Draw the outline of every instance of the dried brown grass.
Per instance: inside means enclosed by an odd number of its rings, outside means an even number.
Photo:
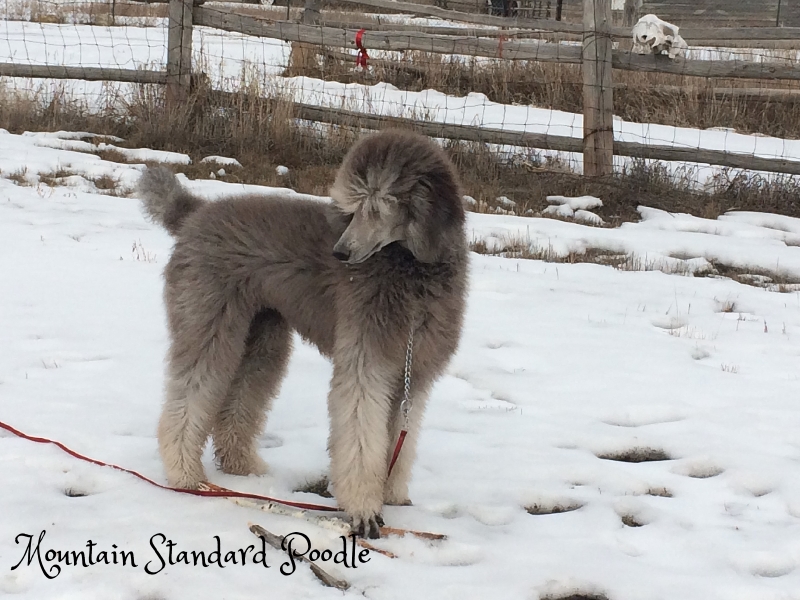
[[[559,264],[596,264],[610,267],[622,271],[659,271],[665,273],[686,276],[728,278],[743,284],[783,293],[800,291],[800,279],[777,267],[772,270],[753,268],[743,268],[729,265],[709,258],[710,267],[702,270],[692,270],[684,263],[618,251],[608,247],[590,247],[582,251],[573,251],[563,254],[556,251],[549,245],[541,245],[536,240],[520,237],[509,237],[501,240],[494,239],[490,246],[485,239],[476,239],[470,242],[470,250],[479,254],[516,259],[527,259]],[[732,312],[735,308],[735,304],[720,304],[720,312]],[[686,330],[671,330],[669,335],[687,336]]]
[[[199,159],[212,154],[236,157],[244,168],[227,170],[226,180],[291,187],[305,193],[325,194],[345,153],[361,132],[357,129],[301,121],[296,118],[294,105],[278,93],[267,99],[260,87],[243,80],[240,93],[214,93],[200,79],[186,102],[171,106],[167,104],[162,86],[136,86],[134,96],[122,107],[99,114],[59,93],[46,103],[41,95],[24,95],[0,88],[0,126],[13,132],[52,130],[90,131],[125,138],[127,145],[188,153],[194,161],[187,169],[189,176],[208,177],[212,170]],[[703,192],[697,189],[692,170],[674,174],[657,164],[633,161],[624,171],[606,179],[588,179],[575,175],[561,165],[543,159],[534,151],[509,161],[485,144],[450,141],[444,144],[463,178],[465,192],[477,199],[479,211],[493,211],[499,206],[497,198],[505,195],[516,202],[515,214],[537,214],[547,206],[546,196],[556,194],[569,196],[592,195],[602,198],[604,206],[596,212],[611,226],[640,219],[636,209],[639,204],[711,218],[732,209],[773,212],[800,217],[800,184],[796,179],[747,177],[723,172]],[[278,175],[274,168],[280,164],[289,168],[289,175]]]
[[[413,51],[398,53],[390,58],[375,58],[370,61],[372,68],[368,74],[354,68],[354,58],[335,51],[321,53],[317,64],[306,63],[306,68],[292,73],[348,83],[353,82],[366,83],[385,82],[410,91],[433,89],[448,94],[464,96],[472,92],[484,93],[490,101],[506,104],[520,104],[578,113],[583,111],[583,85],[580,65],[523,61],[474,59]],[[760,133],[786,138],[800,138],[800,97],[763,101],[754,95],[718,97],[708,79],[665,74],[616,70],[614,74],[615,84],[620,84],[614,95],[615,114],[628,121],[647,122],[698,128],[725,127],[748,133]],[[727,80],[715,79],[712,86],[728,88],[800,90],[798,83],[751,80]]]

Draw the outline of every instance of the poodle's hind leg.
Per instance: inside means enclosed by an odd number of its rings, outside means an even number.
[[[244,353],[249,317],[236,303],[222,301],[212,305],[168,303],[172,334],[166,388],[166,396],[158,427],[159,448],[169,483],[176,487],[195,489],[206,478],[201,459],[203,450],[222,402]]]
[[[220,469],[226,473],[238,475],[263,474],[267,472],[267,465],[259,456],[257,450],[257,437],[262,432],[272,401],[277,395],[285,373],[291,349],[291,338],[290,329],[284,318],[275,310],[263,309],[251,321],[243,359],[237,370],[227,394],[217,413],[212,432],[216,458]]]

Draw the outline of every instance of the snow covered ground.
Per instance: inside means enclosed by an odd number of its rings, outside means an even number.
[[[227,500],[194,498],[160,490],[125,474],[81,462],[50,446],[37,445],[0,432],[0,593],[29,599],[269,598],[559,598],[578,593],[622,600],[800,600],[800,380],[800,294],[772,292],[726,280],[482,256],[472,254],[469,305],[462,344],[447,373],[433,391],[411,487],[414,506],[386,508],[388,524],[446,534],[443,542],[387,538],[376,544],[400,556],[393,560],[376,554],[356,570],[324,566],[353,585],[345,594],[322,586],[303,565],[290,577],[278,573],[286,555],[267,549],[268,569],[253,565],[203,568],[176,564],[150,576],[143,565],[160,566],[149,540],[161,532],[182,550],[213,550],[215,534],[226,552],[256,543],[246,524],[253,521],[280,535],[303,530],[318,548],[339,548],[336,535],[301,521],[235,506]],[[172,246],[168,235],[144,220],[136,198],[104,195],[92,182],[105,175],[116,180],[122,193],[134,186],[141,166],[101,161],[74,134],[17,136],[0,134],[0,420],[31,434],[56,439],[89,456],[131,468],[163,482],[155,438],[167,341],[161,299],[161,273]],[[512,232],[538,242],[590,245],[607,235],[630,250],[669,253],[677,248],[703,255],[724,251],[762,267],[775,262],[798,269],[800,220],[770,215],[737,213],[715,222],[644,211],[645,222],[610,230],[546,219],[471,214],[469,235],[488,240]],[[297,342],[288,375],[261,440],[261,454],[273,469],[267,477],[238,478],[219,474],[206,459],[211,481],[234,489],[314,502],[317,497],[292,490],[327,473],[325,399],[331,368],[313,348]],[[92,567],[65,567],[55,579],[46,578],[37,564],[10,569],[22,559],[26,533],[36,537],[46,530],[41,549],[82,550],[90,539],[101,550],[132,550],[138,567],[98,564]],[[192,187],[210,197],[239,192],[244,186],[197,180]],[[185,162],[186,157],[141,151],[138,158]],[[634,463],[611,459],[629,453],[667,459]]]

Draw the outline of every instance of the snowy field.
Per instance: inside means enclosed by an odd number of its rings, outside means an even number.
[[[426,119],[434,122],[485,127],[512,132],[583,138],[583,115],[569,112],[493,102],[480,92],[458,97],[431,90],[410,92],[382,82],[372,85],[346,84],[305,77],[281,77],[290,53],[290,45],[281,41],[236,34],[197,26],[194,30],[194,60],[197,68],[207,74],[215,87],[222,89],[240,89],[243,79],[259,82],[268,94],[282,94],[295,101],[314,105],[341,107],[370,114]],[[0,21],[0,62],[94,67],[163,69],[166,59],[166,27],[112,27]],[[724,151],[752,156],[800,161],[800,140],[789,140],[760,135],[742,134],[722,128],[701,129],[625,121],[614,118],[615,140],[660,146]],[[104,109],[130,94],[132,85],[80,81],[7,79],[5,84],[16,89],[37,91],[43,99],[54,95],[85,100],[89,105]],[[582,170],[582,154],[542,151],[543,156],[557,157],[578,171]],[[694,178],[702,184],[720,170],[706,165],[695,165]],[[670,163],[672,169],[684,168],[687,163]],[[616,157],[618,167],[629,160]]]
[[[289,577],[279,573],[285,554],[267,549],[268,569],[253,565],[203,568],[178,564],[149,576],[143,565],[160,566],[149,541],[161,532],[182,550],[213,550],[218,535],[224,552],[256,543],[246,524],[255,521],[274,533],[306,532],[317,548],[338,548],[337,535],[299,520],[239,507],[226,500],[197,498],[160,490],[123,473],[81,462],[51,446],[37,445],[0,432],[0,595],[30,599],[327,598],[541,599],[578,594],[624,600],[800,600],[800,380],[800,293],[775,293],[729,280],[472,255],[468,314],[460,350],[433,392],[410,488],[414,506],[386,508],[389,525],[447,534],[443,542],[388,538],[375,543],[399,558],[376,555],[356,570],[324,565],[353,586],[345,593],[322,587],[304,565]],[[55,439],[82,453],[164,481],[155,438],[167,341],[161,297],[161,272],[171,251],[171,238],[143,219],[136,197],[104,195],[93,183],[111,177],[123,194],[133,188],[142,166],[101,161],[77,134],[16,136],[0,131],[0,420],[30,434]],[[610,230],[546,219],[470,214],[469,236],[492,243],[510,235],[568,250],[614,242],[621,251],[741,260],[755,268],[800,269],[800,220],[749,212],[711,221],[643,210],[644,222]],[[316,503],[320,498],[292,490],[327,473],[325,396],[332,369],[314,349],[297,341],[287,377],[261,440],[261,455],[272,467],[268,477],[225,477],[204,457],[212,482],[235,489]],[[132,550],[138,567],[98,564],[92,567],[66,567],[52,580],[35,564],[11,570],[24,553],[15,536],[44,532],[43,549],[82,550],[90,539],[98,550]],[[218,181],[195,181],[192,188],[210,198],[240,192],[245,188]],[[143,151],[129,153],[129,160],[163,160],[180,166],[188,156]],[[627,453],[665,459],[635,463],[613,460]]]

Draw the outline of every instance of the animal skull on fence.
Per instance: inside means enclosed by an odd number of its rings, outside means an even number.
[[[639,19],[632,29],[633,43],[633,51],[642,54],[659,54],[667,53],[671,59],[683,55],[688,46],[684,39],[679,34],[679,27],[665,21],[653,14],[648,14]]]

